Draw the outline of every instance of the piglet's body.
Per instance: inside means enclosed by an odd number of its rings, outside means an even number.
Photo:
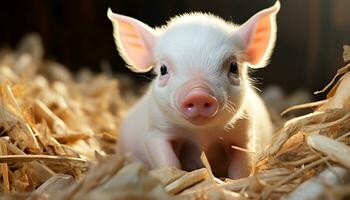
[[[235,147],[246,149],[250,152],[259,153],[271,140],[272,128],[268,113],[262,101],[250,85],[247,73],[248,67],[257,68],[264,66],[271,53],[275,39],[275,16],[279,9],[279,1],[274,6],[259,12],[241,26],[234,25],[211,15],[198,13],[180,16],[173,19],[163,28],[153,29],[133,18],[115,14],[108,10],[108,16],[114,24],[114,34],[120,54],[134,71],[141,72],[147,71],[153,68],[158,76],[152,82],[147,92],[141,99],[129,112],[122,125],[119,143],[120,150],[125,153],[130,152],[136,160],[140,161],[150,168],[154,168],[170,166],[190,170],[201,168],[200,153],[204,151],[216,176],[222,177],[239,178],[249,174],[251,163],[254,159],[254,154],[239,150]]]

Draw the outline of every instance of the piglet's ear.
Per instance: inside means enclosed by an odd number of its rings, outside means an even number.
[[[276,15],[280,8],[280,4],[278,0],[272,7],[263,10],[257,13],[253,16],[239,28],[235,35],[241,44],[243,54],[246,61],[250,67],[255,68],[260,68],[265,66],[267,61],[270,57],[275,43],[276,37]]]
[[[138,72],[144,72],[149,71],[154,63],[153,54],[153,48],[155,44],[155,35],[154,30],[145,24],[133,18],[113,13],[109,8],[107,14],[113,25],[115,42],[118,48],[119,53],[132,70]]]

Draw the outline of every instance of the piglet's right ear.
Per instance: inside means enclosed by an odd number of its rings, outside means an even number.
[[[133,18],[113,13],[109,8],[107,14],[113,25],[115,42],[118,48],[119,53],[128,65],[129,68],[136,72],[144,72],[149,71],[154,63],[153,53],[153,49],[155,42],[155,37],[154,30],[145,24]]]
[[[257,13],[253,16],[239,28],[235,35],[240,41],[243,48],[243,51],[246,57],[246,61],[250,67],[255,68],[260,68],[266,65],[267,61],[270,57],[275,43],[276,35],[276,16],[280,8],[280,4],[278,0],[277,0],[275,4],[271,7],[263,10]]]

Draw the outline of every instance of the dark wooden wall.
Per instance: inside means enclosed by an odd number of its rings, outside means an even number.
[[[123,62],[117,54],[113,41],[111,24],[106,16],[107,7],[111,7],[113,11],[137,18],[152,26],[162,25],[170,17],[180,13],[192,11],[200,11],[211,12],[224,18],[241,24],[256,12],[273,4],[274,0],[263,1],[259,0],[216,0],[212,1],[194,0],[137,0],[25,0],[10,0],[0,2],[0,44],[14,47],[18,40],[27,32],[37,32],[42,36],[47,57],[56,59],[74,70],[87,66],[94,70],[100,70],[101,59],[109,61],[114,71],[130,73],[124,66]],[[327,0],[281,0],[282,7],[278,19],[278,39],[271,63],[267,68],[257,71],[255,75],[263,78],[264,84],[277,84],[282,86],[285,90],[290,91],[303,87],[313,91],[322,87],[326,82],[332,78],[337,68],[342,66],[342,44],[350,44],[350,1],[346,0],[331,1]]]

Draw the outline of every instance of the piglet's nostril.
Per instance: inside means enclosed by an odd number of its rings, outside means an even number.
[[[189,108],[193,108],[194,106],[194,104],[192,103],[190,103],[186,106]]]

